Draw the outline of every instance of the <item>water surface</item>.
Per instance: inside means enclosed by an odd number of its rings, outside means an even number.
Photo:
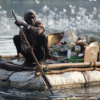
[[[100,20],[99,16],[100,12],[100,2],[99,0],[95,1],[92,0],[91,2],[88,0],[70,0],[70,2],[67,0],[43,0],[41,1],[39,0],[40,3],[36,3],[36,1],[24,3],[1,3],[2,8],[0,11],[7,11],[6,18],[3,14],[3,18],[2,20],[2,15],[0,15],[0,55],[16,55],[16,49],[13,43],[13,37],[14,35],[18,35],[19,29],[19,28],[15,26],[14,21],[15,21],[11,13],[11,9],[13,9],[18,17],[19,19],[23,21],[23,15],[25,10],[29,9],[33,9],[35,10],[37,14],[39,19],[40,19],[45,23],[46,27],[46,31],[45,33],[46,35],[57,32],[61,32],[65,30],[67,28],[71,28],[77,36],[81,36],[81,35],[86,37],[89,36],[94,36],[99,37],[100,35]],[[60,99],[62,100],[69,96],[70,98],[75,97],[77,98],[75,99],[95,99],[100,98],[100,85],[96,86],[94,86],[82,88],[76,88],[72,89],[60,90],[53,91],[53,92],[55,95],[56,96],[51,96],[50,92],[44,92],[20,90],[19,89],[3,87],[1,85],[0,90],[0,100],[46,100],[50,99],[51,100]],[[42,8],[47,6],[49,9],[45,12],[43,12]],[[71,9],[72,9],[70,6],[74,7],[75,4],[75,6],[74,10],[75,10],[74,14],[71,13]],[[81,17],[81,20],[78,20],[76,18],[76,16]],[[68,20],[68,22],[64,23],[64,17],[66,21],[67,18]],[[61,16],[58,19],[57,16],[56,18],[57,14]],[[85,14],[80,13],[80,12],[85,11]],[[43,15],[40,17],[39,18],[39,13]],[[92,17],[88,15],[93,15],[93,17]],[[76,21],[78,21],[76,25]],[[90,23],[88,22],[90,19]],[[56,21],[58,22],[56,25]],[[57,10],[54,9],[57,8]],[[66,11],[64,10],[65,8],[66,10]],[[62,12],[63,14],[60,13]],[[51,10],[51,14],[50,12]],[[53,15],[53,19],[52,17]]]

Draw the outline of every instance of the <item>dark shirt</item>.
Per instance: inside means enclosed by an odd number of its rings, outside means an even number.
[[[45,33],[45,28],[44,23],[40,21],[36,21],[35,24],[35,26],[31,26],[30,29],[28,29],[25,27],[23,27],[23,31],[31,47],[32,45],[33,47],[34,52],[36,49],[37,51],[37,38],[41,33]],[[30,47],[28,47],[25,39],[22,33],[21,34],[21,30],[19,33],[21,40],[21,50],[26,53],[29,52],[26,50]]]

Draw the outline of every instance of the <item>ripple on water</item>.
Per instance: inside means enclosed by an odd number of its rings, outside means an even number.
[[[54,95],[50,95],[52,94],[48,91],[40,91],[42,92],[35,91],[31,91],[22,89],[18,89],[10,87],[0,87],[0,95],[4,97],[8,96],[10,99],[11,100],[13,100],[14,97],[18,98],[14,100],[23,100],[22,98],[26,98],[24,100],[32,100],[30,99],[34,100],[38,99],[39,100],[49,100],[47,99],[52,100],[66,100],[65,98],[67,97],[71,99],[81,99],[79,100],[84,99],[96,99],[100,98],[100,85],[95,85],[97,86],[84,87],[86,88],[82,87],[84,88],[75,88],[63,90],[59,90],[53,91]]]

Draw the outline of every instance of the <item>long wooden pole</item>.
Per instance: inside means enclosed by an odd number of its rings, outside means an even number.
[[[84,62],[86,63],[82,62],[84,63],[66,63],[54,64],[42,65],[42,69],[44,69],[46,67],[49,69],[64,68],[77,68],[75,67],[79,68],[86,67],[90,67],[94,66],[94,62]],[[100,67],[100,62],[96,62],[96,66],[99,65]]]
[[[51,85],[47,79],[44,73],[44,72],[41,67],[32,49],[31,48],[31,53],[33,57],[36,62],[36,63],[38,66],[38,67],[42,74],[42,78],[43,78],[48,88],[52,95],[53,95],[53,93],[50,88],[51,88]],[[31,47],[22,29],[20,25],[19,27],[25,39],[27,44],[29,47],[30,49]],[[12,13],[15,19],[16,21],[17,19],[15,15],[13,10],[12,9]]]

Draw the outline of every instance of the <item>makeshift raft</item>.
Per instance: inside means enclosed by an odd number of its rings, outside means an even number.
[[[52,86],[51,90],[63,89],[70,88],[81,87],[93,85],[100,84],[100,70],[99,65],[100,67],[100,62],[87,62],[85,63],[69,63],[53,64],[41,65],[42,69],[48,68],[47,69],[49,70],[45,72],[45,73],[48,80]],[[0,56],[0,85],[13,87],[17,88],[26,89],[37,91],[43,91],[48,90],[48,88],[45,83],[41,76],[41,73],[39,72],[37,72],[37,68],[35,67],[21,67],[22,63],[23,65],[23,60],[20,60],[18,61],[16,56]],[[62,37],[63,33],[62,32],[60,37],[58,34],[54,35],[53,34],[49,35],[50,37],[48,42],[50,42],[50,45],[54,44],[54,41],[52,44],[50,41],[51,40],[55,38],[55,37],[59,37],[60,39],[56,39],[55,42],[55,44],[57,44]]]
[[[52,64],[44,65],[43,67],[41,64],[41,66],[44,70],[45,66],[50,71],[46,72],[46,76],[48,80],[51,84],[52,86],[52,90],[61,89],[71,88],[76,87],[80,87],[93,85],[100,84],[100,68],[97,66],[100,66],[100,62],[89,62],[85,63],[70,63]],[[23,61],[17,61],[13,55],[13,57],[9,56],[7,57],[1,56],[0,61],[0,85],[7,86],[9,86],[17,88],[21,88],[33,90],[42,91],[48,90],[48,89],[44,81],[41,76],[41,74],[40,72],[36,72],[36,67],[21,67],[21,63],[22,65]],[[58,69],[59,67],[59,71]]]

